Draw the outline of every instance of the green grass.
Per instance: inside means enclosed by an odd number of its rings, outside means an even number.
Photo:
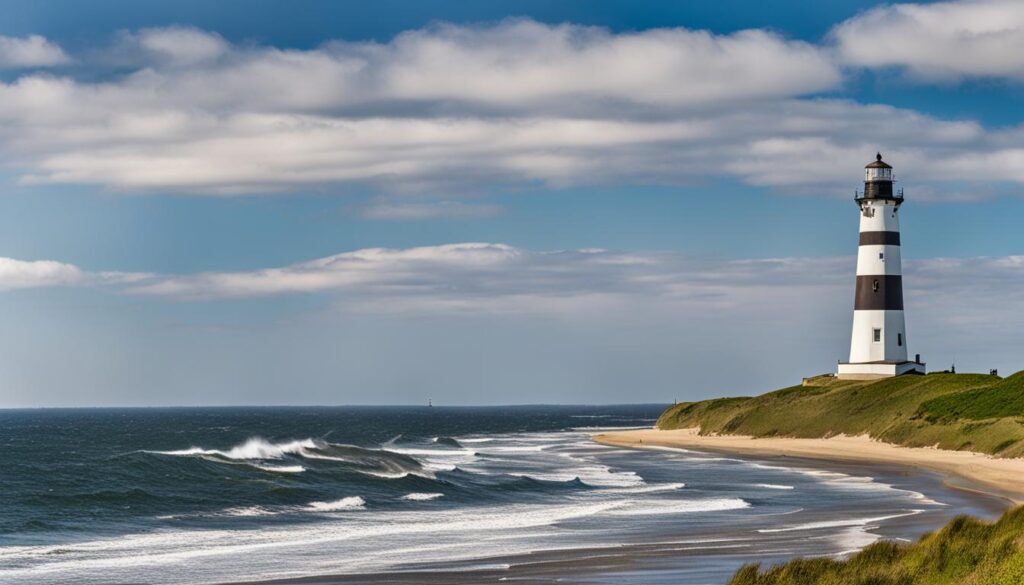
[[[756,565],[743,566],[732,578],[728,585],[1018,585],[1024,582],[1024,506],[1007,512],[997,523],[988,524],[969,517],[958,517],[939,531],[926,535],[917,543],[906,545],[883,541],[869,546],[844,562],[825,558],[795,560],[763,571]]]
[[[991,375],[938,373],[925,376],[903,376],[875,381],[844,381],[824,376],[809,380],[808,385],[794,386],[754,397],[726,398],[679,404],[664,411],[656,425],[663,429],[700,427],[702,434],[738,434],[762,437],[772,436],[814,438],[838,435],[868,435],[875,439],[906,446],[935,446],[943,449],[976,451],[1006,457],[1024,456],[1024,371],[1004,379]]]
[[[961,419],[980,420],[1024,415],[1024,370],[989,386],[973,390],[935,398],[922,404],[921,412],[931,420],[946,420]]]

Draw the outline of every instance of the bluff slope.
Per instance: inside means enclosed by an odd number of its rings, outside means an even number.
[[[729,434],[768,437],[824,438],[840,434],[856,436],[866,434],[874,439],[903,446],[975,451],[1002,457],[1024,457],[1024,370],[1006,378],[991,375],[935,373],[924,376],[904,376],[873,381],[846,381],[828,377],[811,378],[803,384],[752,397],[724,398],[677,404],[667,409],[656,422],[659,429],[700,428],[700,434]]]

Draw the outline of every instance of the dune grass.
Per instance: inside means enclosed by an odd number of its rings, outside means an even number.
[[[758,565],[743,566],[730,581],[729,585],[1016,585],[1024,583],[1024,506],[1010,511],[992,525],[969,517],[958,517],[938,531],[924,536],[915,544],[900,544],[884,541],[871,545],[844,561],[826,558],[799,559],[761,571]]]
[[[678,404],[666,410],[657,421],[658,428],[667,429],[700,427],[701,434],[736,434],[760,437],[786,437],[819,438],[841,434],[854,436],[867,434],[874,439],[905,446],[977,451],[1003,457],[1024,456],[1024,371],[1004,379],[994,375],[937,373],[924,376],[903,376],[873,381],[844,381],[829,377],[812,378],[804,385],[790,387],[755,397],[725,398]]]

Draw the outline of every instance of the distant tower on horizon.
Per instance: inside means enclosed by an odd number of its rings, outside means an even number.
[[[903,201],[902,190],[894,194],[892,166],[882,161],[880,152],[874,161],[865,167],[864,191],[855,198],[861,213],[854,313],[849,362],[839,362],[838,377],[842,379],[870,379],[888,377],[911,373],[925,374],[925,365],[918,356],[914,361],[908,361],[907,338],[904,315],[898,211]]]

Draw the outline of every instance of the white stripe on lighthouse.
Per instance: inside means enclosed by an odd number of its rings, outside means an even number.
[[[857,275],[901,275],[901,263],[900,246],[884,245],[861,245],[858,252]]]
[[[851,342],[850,363],[886,361],[907,361],[907,344],[903,310],[859,310],[854,312],[853,332]],[[874,329],[882,329],[882,334],[878,342],[874,341]]]

